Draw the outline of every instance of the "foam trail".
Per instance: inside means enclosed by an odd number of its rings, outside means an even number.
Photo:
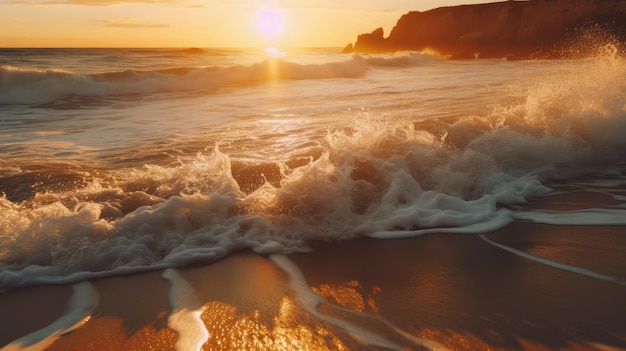
[[[171,282],[169,297],[170,304],[172,311],[168,319],[168,327],[178,333],[178,339],[175,346],[177,351],[189,351],[193,350],[197,351],[201,350],[204,343],[209,339],[209,334],[204,323],[200,317],[203,311],[203,307],[190,284],[179,274],[177,270],[169,268],[164,271],[163,277]]]
[[[366,317],[380,322],[402,336],[411,341],[415,344],[428,348],[430,350],[440,351],[449,350],[442,345],[432,341],[416,337],[409,333],[408,333],[394,325],[387,320],[383,318],[379,315],[375,315],[365,312],[361,312],[353,310],[352,309],[337,305],[333,305],[333,308],[345,312],[349,313],[356,316],[362,317]]]
[[[393,239],[406,238],[429,234],[444,233],[452,234],[456,233],[463,234],[478,234],[491,232],[505,227],[513,221],[511,211],[503,209],[498,211],[498,214],[492,218],[483,222],[457,227],[450,227],[432,228],[409,231],[379,231],[366,235],[375,238]]]
[[[591,225],[595,226],[618,225],[626,225],[626,210],[612,209],[586,209],[584,210],[558,212],[530,211],[523,211],[515,212],[515,218],[518,219],[553,225]]]
[[[596,188],[592,191],[599,194],[603,194],[615,200],[624,202],[624,203],[620,205],[616,205],[613,207],[620,208],[626,208],[626,196],[613,193],[615,190],[615,188]],[[568,192],[566,191],[555,191],[551,193],[547,196],[559,195],[568,194]]]
[[[374,345],[395,350],[404,350],[404,348],[390,341],[351,324],[323,314],[317,310],[318,305],[325,301],[323,298],[311,290],[308,285],[305,278],[299,268],[288,258],[284,255],[270,255],[270,260],[289,275],[292,287],[300,304],[311,314],[317,318],[328,322],[346,331],[358,341],[364,344]],[[446,350],[441,345],[417,338],[411,335],[407,336],[405,332],[400,332],[400,334],[410,339],[420,345],[425,346],[432,350]],[[392,328],[397,331],[397,328]]]
[[[67,306],[65,314],[46,327],[18,339],[4,347],[0,351],[37,351],[45,349],[60,337],[79,328],[87,322],[91,317],[93,310],[97,307],[99,300],[99,294],[90,282],[82,282],[77,284],[72,285],[74,292]]]
[[[608,276],[597,273],[586,269],[568,265],[560,263],[536,256],[527,253],[495,242],[486,237],[487,236],[481,233],[480,238],[489,244],[514,254],[527,259],[555,268],[579,274],[587,276],[592,278],[606,281],[626,286],[626,281],[622,281],[613,277]]]

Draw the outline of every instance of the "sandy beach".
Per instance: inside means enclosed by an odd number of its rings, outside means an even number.
[[[358,339],[337,320],[355,326],[405,349],[416,350],[423,349],[410,336],[434,342],[453,350],[617,350],[626,348],[626,287],[533,262],[492,246],[476,235],[452,235],[442,234],[399,240],[361,239],[329,244],[317,244],[312,252],[287,256],[300,268],[312,290],[325,300],[316,308],[325,318],[317,318],[302,306],[287,274],[266,257],[243,252],[211,264],[178,269],[191,286],[202,306],[201,318],[210,334],[202,350],[267,349],[325,349],[332,350],[387,349]],[[178,335],[167,326],[171,311],[168,301],[169,282],[162,278],[162,270],[150,273],[102,279],[91,281],[101,297],[91,319],[80,328],[57,339],[45,350],[174,350]],[[560,227],[524,222],[518,222],[488,236],[491,240],[556,261],[578,266],[624,280],[623,257],[626,240],[623,227]],[[0,293],[0,345],[5,345],[22,336],[44,327],[60,316],[73,291],[67,286],[36,286]]]

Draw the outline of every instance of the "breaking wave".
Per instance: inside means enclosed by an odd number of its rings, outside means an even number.
[[[6,65],[0,67],[0,104],[33,104],[50,102],[55,100],[79,96],[99,98],[129,96],[168,92],[209,92],[224,86],[253,84],[266,81],[285,80],[304,80],[340,78],[361,78],[371,67],[395,67],[419,64],[420,61],[433,59],[434,55],[422,55],[409,53],[389,58],[367,57],[356,55],[344,61],[314,64],[300,64],[276,58],[269,58],[261,62],[248,65],[214,66],[206,67],[183,67],[155,70],[129,70],[83,74],[61,69],[46,69],[15,67]]]
[[[571,67],[587,69],[585,76],[576,71],[556,82],[552,74],[529,85],[523,97],[495,107],[491,113],[481,116],[461,116],[415,121],[358,121],[348,128],[329,128],[323,142],[302,154],[281,161],[253,164],[234,160],[218,147],[168,165],[149,165],[119,169],[56,165],[30,172],[0,160],[0,183],[10,191],[0,198],[0,290],[39,283],[60,283],[120,273],[136,272],[214,260],[236,250],[250,250],[263,254],[286,253],[309,250],[309,242],[317,240],[341,240],[364,236],[394,238],[441,232],[484,233],[500,228],[517,218],[532,218],[541,222],[542,216],[516,215],[515,205],[550,192],[549,182],[605,170],[623,180],[626,124],[626,71],[623,59],[597,60]],[[16,71],[5,67],[3,72],[19,72],[8,76],[26,86],[57,79],[97,86],[117,86],[148,85],[154,88],[161,77],[174,81],[220,81],[219,76],[238,82],[268,79],[269,61],[251,66],[198,69],[181,69],[159,72],[126,72],[79,76],[66,72]],[[281,79],[310,79],[359,76],[373,65],[394,66],[420,57],[403,56],[381,61],[356,56],[345,62],[309,66],[277,61],[281,68]],[[21,189],[10,184],[30,184]]]

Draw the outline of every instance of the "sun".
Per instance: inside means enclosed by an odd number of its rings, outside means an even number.
[[[261,10],[257,15],[256,20],[256,29],[258,33],[264,38],[270,40],[275,39],[283,34],[285,25],[285,21],[283,13],[279,9],[272,7],[266,7]]]

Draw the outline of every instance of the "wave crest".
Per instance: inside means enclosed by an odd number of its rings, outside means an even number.
[[[382,66],[388,67],[414,65],[424,58],[419,55],[410,53],[389,58],[354,56],[344,61],[316,64],[302,64],[276,58],[272,58],[250,65],[216,66],[206,67],[181,67],[149,71],[129,70],[88,74],[79,74],[65,70],[52,69],[22,68],[10,66],[0,66],[0,104],[38,104],[75,96],[101,98],[169,92],[206,92],[225,86],[236,84],[253,84],[266,81],[281,80],[295,80],[345,78],[353,78],[362,77],[371,67]]]
[[[30,191],[1,197],[0,238],[0,289],[46,282],[67,282],[90,277],[183,265],[196,260],[213,260],[235,250],[246,249],[261,253],[285,253],[307,249],[307,242],[314,240],[340,240],[362,235],[377,237],[402,237],[438,232],[486,232],[503,226],[516,218],[514,206],[549,191],[546,180],[567,179],[588,171],[599,172],[621,161],[619,179],[623,179],[624,133],[626,129],[624,61],[617,57],[559,65],[558,82],[553,71],[525,86],[520,95],[480,116],[458,116],[420,121],[381,121],[360,119],[347,127],[329,129],[322,143],[304,155],[294,155],[288,160],[252,165],[221,152],[219,148],[167,165],[154,165],[128,169],[88,170],[84,179],[79,177],[82,171],[61,166],[33,176],[24,165],[0,177],[4,184],[37,183]],[[359,74],[355,67],[371,68],[370,58],[355,55],[350,61],[329,65],[326,73],[300,65],[276,61],[283,70],[283,79]],[[248,78],[267,79],[263,72],[271,66],[269,61],[247,66],[203,69],[204,74],[215,74],[221,69]],[[104,82],[137,81],[133,74],[101,78]],[[173,77],[196,75],[196,69],[164,73]],[[54,188],[40,187],[41,179],[54,179]],[[50,74],[55,79],[72,77],[64,72]],[[394,64],[395,57],[382,63]]]

